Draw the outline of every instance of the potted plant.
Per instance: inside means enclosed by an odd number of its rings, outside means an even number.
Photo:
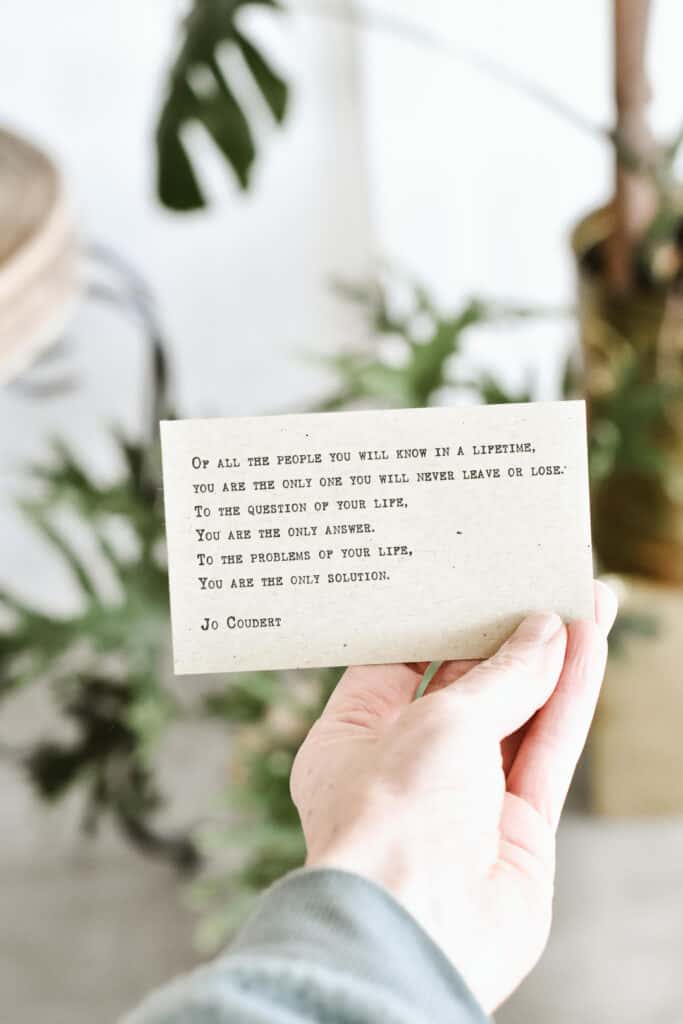
[[[645,67],[647,32],[651,11],[650,0],[614,0],[614,71],[616,118],[614,132],[614,193],[608,203],[582,220],[572,235],[579,280],[579,317],[583,359],[582,388],[589,407],[594,545],[601,567],[624,576],[624,608],[642,623],[649,614],[656,637],[629,638],[625,657],[611,662],[592,737],[592,793],[595,807],[612,814],[680,811],[683,806],[683,759],[676,726],[683,716],[683,691],[679,671],[681,648],[677,625],[683,606],[679,589],[683,574],[683,192],[673,170],[682,135],[665,145],[654,138],[647,115],[650,94]]]

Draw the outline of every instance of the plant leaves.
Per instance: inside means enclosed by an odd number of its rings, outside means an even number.
[[[280,10],[276,0],[195,0],[183,24],[184,38],[170,73],[168,92],[159,117],[156,133],[157,167],[157,192],[163,204],[176,211],[196,210],[206,205],[206,200],[183,136],[186,126],[197,122],[207,131],[232,169],[242,190],[249,188],[251,171],[256,155],[254,136],[248,117],[220,61],[220,51],[228,45],[233,46],[240,54],[275,121],[282,122],[287,112],[288,86],[259,49],[237,28],[237,18],[244,8],[257,6]]]
[[[81,608],[68,614],[47,613],[14,595],[0,590],[0,608],[8,613],[9,625],[0,629],[0,699],[34,683],[50,687],[56,705],[72,725],[70,740],[39,739],[22,758],[25,771],[43,797],[56,801],[73,786],[80,786],[87,798],[84,826],[91,831],[105,812],[113,816],[128,838],[146,852],[164,857],[184,871],[198,865],[197,849],[187,836],[159,832],[151,819],[161,802],[150,757],[167,724],[181,712],[164,684],[164,669],[168,656],[168,596],[166,571],[153,556],[154,546],[163,543],[163,521],[158,502],[152,501],[137,478],[145,461],[145,448],[118,437],[125,472],[115,483],[103,484],[90,477],[65,444],[55,441],[49,464],[33,467],[33,479],[40,484],[38,497],[19,503],[33,526],[54,548],[80,584]],[[89,535],[118,578],[121,596],[103,602],[92,582],[90,566],[56,525],[60,510],[78,521],[81,532]],[[106,527],[112,516],[123,520],[133,540],[130,557],[119,557],[107,538]]]
[[[286,114],[288,91],[287,85],[265,60],[261,54],[247,38],[241,32],[236,32],[235,37],[245,61],[258,85],[263,96],[266,101],[273,116],[277,122],[282,122]]]

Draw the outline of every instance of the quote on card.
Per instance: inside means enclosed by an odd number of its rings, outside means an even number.
[[[519,404],[168,421],[161,424],[164,489],[175,672],[181,674],[484,657],[489,655],[527,612],[554,609],[566,619],[593,617],[592,570],[584,402]]]

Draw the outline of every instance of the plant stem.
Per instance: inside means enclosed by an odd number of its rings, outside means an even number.
[[[613,0],[614,44],[614,82],[616,103],[614,225],[612,233],[607,243],[607,271],[610,290],[616,295],[626,293],[632,284],[635,250],[650,224],[657,210],[657,191],[652,177],[647,171],[655,155],[655,144],[648,120],[647,109],[651,94],[645,70],[645,55],[651,0]],[[627,161],[620,159],[620,147],[625,147],[634,159]]]

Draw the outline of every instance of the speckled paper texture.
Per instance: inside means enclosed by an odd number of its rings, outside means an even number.
[[[162,422],[161,429],[175,671],[181,674],[486,657],[529,611],[555,610],[567,620],[593,617],[592,572],[584,402],[547,403],[309,414]]]

